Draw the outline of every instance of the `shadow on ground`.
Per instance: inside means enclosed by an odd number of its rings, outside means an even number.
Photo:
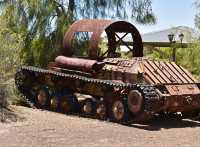
[[[200,118],[188,119],[182,119],[182,118],[178,116],[178,117],[160,116],[156,116],[156,117],[152,119],[145,123],[135,123],[135,122],[127,124],[121,124],[121,125],[129,127],[132,127],[145,130],[152,131],[160,131],[162,129],[166,129],[181,128],[185,128],[189,127],[191,128],[200,127]],[[76,116],[80,117],[84,118],[95,119],[96,121],[96,118],[89,117],[80,115],[76,115]],[[110,123],[116,123],[114,122],[110,122],[109,120],[105,120]],[[71,116],[75,116],[75,115],[73,115]]]
[[[160,118],[156,118],[154,119],[149,122],[142,124],[134,124],[134,123],[127,126],[132,127],[142,129],[150,131],[160,131],[162,129],[166,129],[179,128],[183,128],[192,127],[190,128],[200,127],[200,121],[193,120],[189,119],[185,119],[171,118],[173,119],[167,118],[166,119]]]
[[[162,129],[166,129],[181,128],[185,128],[189,127],[191,128],[200,127],[200,121],[199,117],[197,122],[197,120],[186,119],[182,119],[178,117],[177,118],[163,117],[155,117],[155,118],[147,122],[142,124],[136,123],[132,123],[128,125],[124,125],[124,126],[136,128],[151,131],[159,131]],[[7,123],[12,122],[23,121],[27,119],[22,115],[24,112],[22,112],[16,109],[16,107],[12,107],[11,105],[11,107],[0,109],[0,122],[4,122]],[[94,118],[88,117],[75,114],[71,114],[71,116],[80,117],[84,118],[83,117],[97,120]],[[109,122],[111,123],[113,123],[114,122]],[[108,122],[110,121],[106,121]]]
[[[145,123],[139,123],[119,124],[121,125],[129,127],[132,127],[145,130],[152,131],[160,131],[162,129],[166,129],[181,128],[185,128],[189,127],[191,128],[200,127],[200,117],[192,119],[182,119],[181,117],[174,115],[176,116],[157,116],[151,120]],[[97,118],[85,115],[78,114],[76,113],[71,113],[73,114],[68,114],[68,116],[72,116],[84,118],[97,120]],[[111,123],[116,123],[109,120],[102,120]],[[59,113],[61,112],[56,112]]]

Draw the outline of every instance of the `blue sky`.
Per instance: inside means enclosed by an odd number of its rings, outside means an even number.
[[[154,31],[158,31],[164,29],[177,26],[184,26],[195,27],[194,22],[194,17],[196,13],[196,10],[194,4],[194,0],[152,0],[152,2],[153,12],[154,12],[157,19],[157,23],[154,25],[140,25],[136,24],[137,27],[141,33],[145,33]]]

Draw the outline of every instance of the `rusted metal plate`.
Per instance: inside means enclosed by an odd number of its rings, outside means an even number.
[[[196,84],[187,84],[185,85],[166,85],[167,90],[168,90],[171,95],[193,95],[200,94],[200,91]]]
[[[61,56],[58,56],[55,60],[56,66],[60,67],[67,68],[75,70],[78,70],[86,72],[94,72],[99,70],[103,68],[104,64],[104,62],[99,62],[95,60],[84,59],[78,58],[73,58]]]
[[[140,73],[141,69],[139,62],[138,63],[137,58],[130,59],[114,58],[107,58],[102,61],[105,62],[105,67],[104,65],[103,70],[106,74],[102,77],[104,77],[104,79],[116,80],[121,81],[127,83],[133,83],[137,82],[138,78],[139,78],[138,74]]]
[[[196,109],[199,109],[200,107],[200,102],[199,95],[188,95],[182,96],[184,95],[180,95],[176,96],[172,96],[167,98],[165,102],[165,106],[163,107],[165,111],[167,109],[168,112],[187,112],[192,111]]]
[[[189,78],[191,82],[199,82],[195,79],[194,79],[192,75],[190,74],[192,73],[190,73],[185,69],[183,67],[179,66],[180,68],[180,70],[181,68],[183,72],[186,77],[188,77],[188,80]]]
[[[151,74],[152,78],[154,77],[155,78],[157,82],[162,83],[166,83],[165,79],[158,73],[160,73],[157,67],[155,68],[152,66],[153,64],[154,63],[147,60],[144,61],[145,69],[148,69],[149,72],[147,73]]]
[[[63,55],[70,56],[74,55],[73,54],[72,40],[74,39],[75,33],[80,32],[91,32],[92,34],[91,38],[90,38],[88,51],[90,59],[97,59],[98,57],[98,45],[101,39],[101,34],[105,31],[108,38],[108,52],[111,52],[116,49],[117,44],[120,43],[116,40],[117,38],[116,37],[117,33],[121,33],[122,32],[126,33],[130,33],[132,37],[132,41],[134,42],[132,53],[133,51],[133,56],[138,57],[142,57],[143,55],[143,48],[142,39],[136,27],[129,23],[124,21],[115,21],[115,22],[108,20],[89,20],[85,19],[87,20],[80,20],[73,23],[65,34],[63,43],[65,51],[64,49]]]
[[[144,70],[145,76],[149,79],[151,79],[152,83],[150,84],[181,84],[196,83],[197,81],[193,78],[191,74],[182,67],[181,66],[177,66],[176,64],[171,62],[157,61],[145,59],[143,61],[144,66]]]

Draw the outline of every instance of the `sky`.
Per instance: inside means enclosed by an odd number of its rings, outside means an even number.
[[[196,13],[196,10],[194,4],[194,0],[152,0],[152,8],[155,15],[157,19],[157,23],[154,25],[142,25],[136,24],[136,26],[140,32],[141,33],[145,33],[157,31],[164,29],[167,29],[171,27],[182,26],[186,26],[190,27],[195,28],[194,21],[194,17]]]

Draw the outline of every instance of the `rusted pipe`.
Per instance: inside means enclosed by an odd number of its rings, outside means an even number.
[[[56,66],[58,66],[64,68],[68,68],[70,69],[77,70],[85,72],[97,72],[99,70],[103,67],[105,63],[103,62],[99,62],[95,60],[85,59],[78,58],[74,58],[62,56],[58,56],[58,58],[57,56],[55,60]]]

